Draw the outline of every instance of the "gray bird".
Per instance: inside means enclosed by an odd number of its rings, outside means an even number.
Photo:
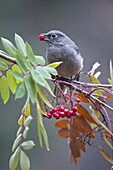
[[[46,52],[46,57],[49,64],[55,62],[62,61],[63,63],[61,64],[56,68],[60,77],[70,78],[75,75],[79,73],[82,70],[83,66],[83,59],[81,55],[80,54],[79,48],[77,46],[69,37],[62,32],[57,30],[52,30],[47,33],[43,33],[39,35],[40,40],[43,40],[47,42],[48,44],[48,46]],[[64,92],[65,88],[64,84],[60,84],[61,89],[62,89]]]

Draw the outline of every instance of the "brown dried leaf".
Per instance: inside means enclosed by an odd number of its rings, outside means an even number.
[[[104,157],[106,159],[111,163],[113,164],[113,160],[100,146],[99,148],[101,153]]]
[[[77,166],[77,161],[70,152],[70,161],[73,165],[74,162]]]
[[[109,137],[111,138],[112,135],[107,131],[103,131],[103,135],[104,134]]]
[[[76,93],[75,94],[76,97],[81,99],[81,101],[85,103],[89,103],[89,100],[86,98],[88,97],[86,97],[82,94],[78,92]]]
[[[108,93],[107,99],[113,100],[113,96],[109,94]]]
[[[58,133],[59,136],[65,138],[69,138],[70,136],[70,130],[66,128],[61,128],[63,129],[59,129],[57,133]]]
[[[69,120],[65,120],[67,119],[63,120],[60,120],[55,123],[55,127],[60,128],[69,128],[70,127],[70,123]]]
[[[82,105],[78,104],[77,103],[78,112],[79,114],[90,122],[95,124],[98,125],[96,121],[94,119],[89,113]]]
[[[100,108],[98,109],[102,109],[102,108],[98,102],[96,100],[95,104]],[[100,97],[97,99],[101,101],[104,103],[106,103],[104,99]]]
[[[98,110],[94,104],[89,100],[89,102],[93,110],[97,112]],[[94,101],[94,103],[95,103],[95,102]]]
[[[73,124],[72,124],[70,128],[70,148],[72,155],[74,158],[75,159],[81,157],[81,154],[80,150],[82,150],[82,151],[86,152],[86,150],[84,142],[81,137],[80,133],[77,127]]]
[[[77,115],[78,116],[73,117],[73,125],[77,127],[79,131],[83,134],[87,134],[89,135],[87,136],[91,138],[95,138],[95,136],[93,130],[86,120],[81,116]],[[87,133],[91,133],[89,134]]]

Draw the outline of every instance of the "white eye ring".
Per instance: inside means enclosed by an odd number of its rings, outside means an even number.
[[[53,37],[51,38],[56,38],[58,36],[55,34],[50,35]]]

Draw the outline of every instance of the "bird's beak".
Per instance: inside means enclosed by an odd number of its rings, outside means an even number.
[[[39,38],[40,40],[49,41],[49,38],[47,34],[43,33],[39,35]]]

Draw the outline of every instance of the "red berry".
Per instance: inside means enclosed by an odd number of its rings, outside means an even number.
[[[49,113],[47,113],[47,118],[50,119],[52,118],[52,115]]]
[[[63,113],[64,109],[64,106],[61,106],[60,108],[60,112],[61,110]]]
[[[63,105],[59,105],[58,108],[60,111],[64,111],[64,106]]]
[[[59,119],[60,117],[60,115],[56,112],[54,112],[53,115],[54,118]]]
[[[78,110],[78,108],[76,106],[72,108],[73,113],[74,112],[77,112]]]
[[[77,102],[81,102],[81,99],[77,98],[76,100]]]
[[[74,113],[71,109],[71,112],[70,110],[68,114],[71,116],[75,115],[74,114]]]
[[[66,114],[66,116],[68,119],[71,118],[71,114],[67,113],[69,114]]]
[[[55,112],[57,112],[57,108],[53,108],[52,110],[53,114]]]
[[[65,116],[66,115],[67,115],[69,111],[69,109],[64,109]]]
[[[73,116],[76,116],[77,114],[77,112],[74,112]]]
[[[51,114],[53,114],[53,111],[51,110],[48,112]]]
[[[65,117],[65,113],[63,112],[59,112],[60,117],[64,118]]]
[[[40,34],[42,35],[39,35],[39,39],[42,40],[44,40],[45,37],[44,34]]]

